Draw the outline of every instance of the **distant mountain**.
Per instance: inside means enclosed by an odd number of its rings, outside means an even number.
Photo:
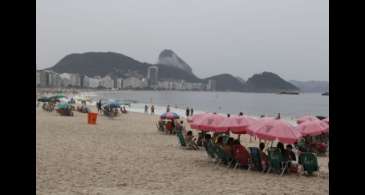
[[[192,74],[192,68],[177,55],[174,51],[168,49],[164,49],[160,54],[158,60],[158,64],[168,65],[171,66],[176,67],[187,72]]]
[[[190,66],[188,65],[171,50],[164,50],[160,55],[158,64],[143,63],[122,54],[111,52],[89,52],[78,54],[71,54],[64,57],[59,62],[49,69],[59,73],[77,73],[91,77],[96,76],[104,76],[108,75],[114,78],[120,77],[125,78],[133,76],[138,77],[147,77],[147,67],[154,65],[159,67],[159,80],[184,80],[188,82],[202,82],[207,83],[209,79],[216,80],[216,91],[237,91],[260,92],[276,92],[284,90],[288,91],[293,90],[298,90],[298,88],[284,80],[274,73],[265,72],[261,74],[256,74],[250,78],[245,82],[242,78],[233,76],[229,74],[221,74],[202,79],[199,78],[193,74]]]
[[[215,80],[216,84],[216,90],[219,91],[243,91],[244,89],[244,85],[240,80],[233,76],[229,74],[221,74],[214,76],[204,79],[207,83],[209,79],[214,80]]]
[[[298,87],[302,92],[315,92],[322,93],[328,91],[329,91],[329,82],[327,81],[301,81],[292,80],[288,81],[290,82],[294,85]]]
[[[180,69],[180,68],[175,67],[167,65],[161,64],[157,64],[155,65],[159,67],[159,72],[158,74],[160,78],[160,79],[177,80],[183,80],[191,82],[202,82],[202,79],[201,79],[197,77],[193,74]]]
[[[66,56],[62,59],[55,65],[51,69],[56,72],[63,73],[63,72],[70,73],[76,73],[85,74],[89,76],[104,76],[112,73],[120,76],[124,76],[123,73],[131,72],[135,71],[142,72],[146,72],[148,64],[142,63],[122,54],[111,52],[86,52],[88,53],[76,54],[71,54]]]
[[[245,91],[258,92],[271,92],[290,91],[299,91],[299,88],[292,84],[286,81],[279,76],[273,73],[269,72],[262,72],[264,73],[254,75],[247,80],[245,87]]]
[[[129,57],[122,54],[111,52],[86,52],[88,53],[76,54],[71,54],[66,56],[57,63],[57,64],[50,68],[56,72],[61,73],[75,73],[84,74],[90,76],[102,76],[109,75],[113,77],[120,77],[125,78],[131,76],[136,76],[145,77],[147,74],[147,68],[153,64],[142,63],[134,59]],[[189,73],[176,67],[167,65],[157,64],[160,69],[159,74],[160,79],[178,79],[185,80],[191,82],[197,82],[202,81],[191,73]]]

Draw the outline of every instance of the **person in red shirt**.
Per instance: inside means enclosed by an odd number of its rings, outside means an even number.
[[[238,161],[241,168],[248,169],[250,155],[246,148],[242,145],[241,145],[239,140],[237,138],[233,143],[233,156],[236,161]]]
[[[164,133],[169,134],[167,133],[172,134],[173,124],[173,122],[172,121],[168,121],[166,125],[166,132]]]

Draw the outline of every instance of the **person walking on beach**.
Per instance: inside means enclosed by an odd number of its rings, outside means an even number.
[[[240,111],[239,116],[243,116],[243,112],[241,112]]]
[[[97,103],[97,108],[98,112],[101,112],[101,101],[100,99]]]
[[[154,113],[154,105],[151,105],[151,115],[155,114]]]
[[[148,113],[148,106],[146,104],[145,107],[144,112],[147,113]]]
[[[167,105],[166,112],[170,112],[170,105]]]
[[[194,111],[192,107],[190,109],[190,116],[193,116],[193,111]]]
[[[189,113],[190,111],[188,106],[186,109],[186,117],[190,116],[189,115]]]

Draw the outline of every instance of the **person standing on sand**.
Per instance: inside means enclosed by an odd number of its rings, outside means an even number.
[[[97,103],[96,107],[97,106],[98,113],[99,112],[101,112],[101,101],[100,99]]]
[[[155,114],[154,113],[154,105],[151,105],[151,115]]]
[[[186,110],[186,117],[190,116],[189,115],[189,110],[190,112],[189,107],[187,107]]]
[[[170,105],[167,105],[166,112],[170,112]]]
[[[145,104],[145,108],[144,112],[147,113],[148,113],[148,106],[146,105]]]
[[[194,111],[192,107],[190,109],[190,116],[193,116],[193,111]]]

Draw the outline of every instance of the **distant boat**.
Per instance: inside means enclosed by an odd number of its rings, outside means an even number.
[[[291,91],[281,91],[283,92],[279,92],[279,94],[283,94],[292,95],[299,95],[299,92]]]
[[[329,96],[329,92],[328,91],[323,93],[322,92],[322,96]]]

